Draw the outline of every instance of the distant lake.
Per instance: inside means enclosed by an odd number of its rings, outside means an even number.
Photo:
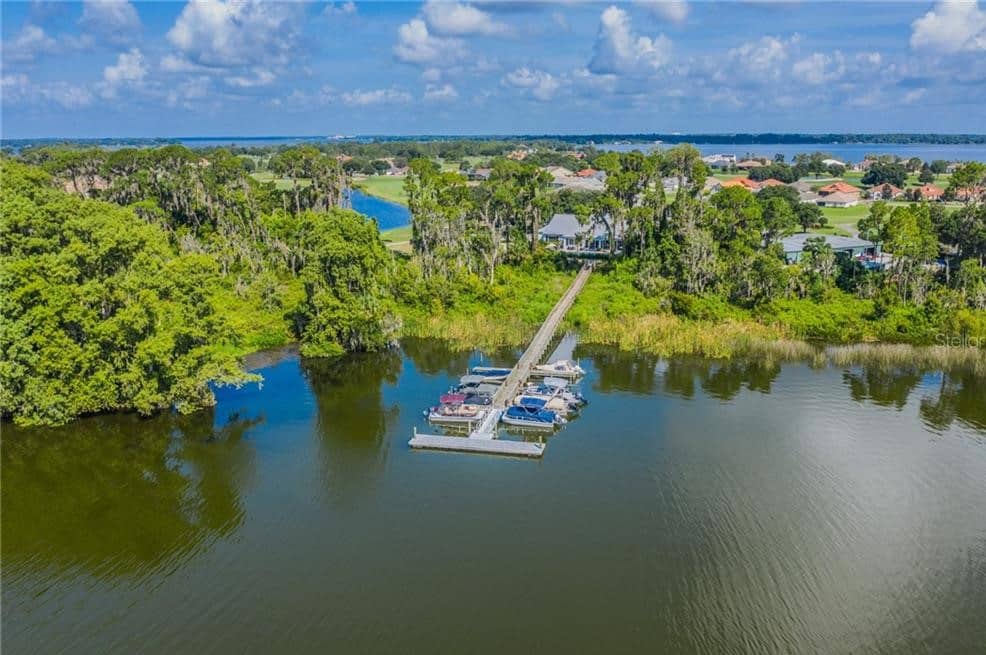
[[[354,188],[350,193],[351,205],[354,210],[376,219],[380,230],[387,230],[411,224],[411,216],[407,207],[366,194]]]
[[[550,441],[543,461],[525,461],[478,455],[410,451],[407,442],[426,408],[472,364],[512,365],[517,352],[469,353],[432,341],[406,340],[400,350],[328,359],[273,358],[263,370],[264,385],[220,390],[216,407],[190,415],[104,415],[48,430],[3,425],[2,474],[3,653],[171,654],[176,653],[645,654],[984,653],[986,626],[986,380],[906,366],[896,369],[656,357],[579,344],[573,354],[589,372],[581,386],[590,404]]]
[[[803,153],[824,152],[844,162],[859,162],[869,154],[896,155],[904,159],[917,157],[923,161],[931,161],[939,159],[949,161],[979,161],[986,162],[986,144],[958,144],[954,145],[942,144],[696,144],[696,148],[705,156],[715,154],[732,154],[742,158],[748,154],[771,158],[776,154],[783,154],[788,162],[797,154]],[[639,150],[646,152],[655,148],[668,149],[674,144],[632,143],[630,144],[597,144],[597,149],[624,152]]]

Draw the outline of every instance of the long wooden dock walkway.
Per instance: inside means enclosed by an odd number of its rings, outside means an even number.
[[[552,309],[518,362],[494,396],[492,404],[482,422],[466,437],[425,434],[418,434],[416,430],[409,444],[412,448],[418,448],[509,455],[528,457],[540,457],[544,450],[544,444],[519,441],[498,440],[497,426],[502,413],[511,403],[529,377],[532,369],[540,360],[561,322],[591,274],[592,264],[585,264],[568,289]]]

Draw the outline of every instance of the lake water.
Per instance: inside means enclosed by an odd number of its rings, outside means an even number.
[[[695,144],[696,148],[705,156],[715,154],[732,154],[740,158],[750,155],[772,158],[776,154],[783,154],[786,161],[792,161],[796,154],[822,152],[842,161],[852,163],[862,161],[868,154],[896,155],[906,160],[916,156],[927,163],[939,159],[949,161],[975,161],[986,162],[986,144],[964,144],[950,145],[928,144]],[[596,147],[602,150],[611,150],[623,152],[634,150],[648,151],[655,148],[668,149],[674,144],[633,143],[631,144],[601,144]]]
[[[354,210],[374,218],[377,222],[380,229],[386,230],[411,224],[411,216],[407,207],[366,194],[356,189],[351,189],[350,194],[351,205]]]
[[[24,653],[829,653],[983,653],[986,634],[986,382],[966,376],[903,370],[813,368],[800,364],[659,359],[601,348],[576,348],[588,374],[582,385],[590,405],[551,440],[542,461],[408,450],[406,443],[424,408],[473,362],[508,364],[516,353],[454,353],[435,341],[407,341],[401,351],[314,362],[288,356],[263,369],[264,387],[221,391],[216,409],[186,417],[107,416],[82,420],[60,429],[34,431],[4,426],[2,460],[3,653]]]

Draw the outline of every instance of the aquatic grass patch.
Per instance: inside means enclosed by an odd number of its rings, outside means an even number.
[[[923,370],[969,371],[978,376],[986,376],[986,349],[970,346],[913,346],[906,344],[871,344],[833,346],[826,349],[826,357],[833,365],[842,367],[861,366],[875,367],[882,370],[895,370],[908,367]]]

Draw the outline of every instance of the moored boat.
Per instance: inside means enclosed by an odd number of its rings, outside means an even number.
[[[577,363],[570,360],[560,360],[551,363],[536,365],[531,371],[531,376],[537,376],[544,377],[548,376],[561,378],[572,379],[580,377],[585,374],[585,370]]]
[[[480,408],[475,405],[463,404],[444,404],[428,409],[427,416],[429,422],[441,425],[461,425],[475,423],[481,421],[485,416],[487,410]]]
[[[559,416],[555,412],[539,407],[524,405],[514,405],[506,409],[500,420],[506,424],[518,427],[545,430],[553,430],[556,424],[564,423],[565,419]]]
[[[526,393],[517,396],[514,400],[514,405],[541,408],[562,414],[566,414],[573,409],[561,397],[549,397],[531,395]]]

